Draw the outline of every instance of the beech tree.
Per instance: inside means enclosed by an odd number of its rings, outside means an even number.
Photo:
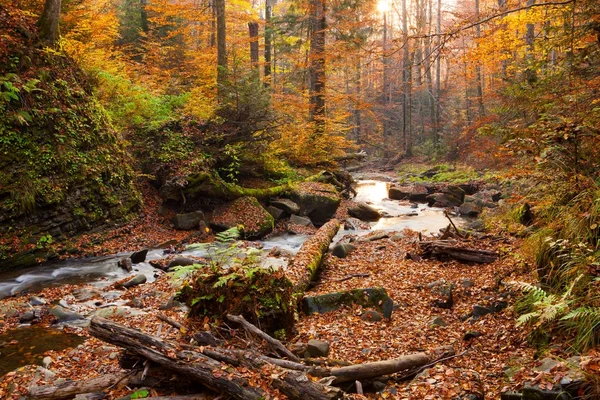
[[[40,27],[40,40],[50,45],[54,45],[57,43],[59,36],[59,19],[61,4],[61,0],[46,0],[44,6],[42,13],[38,22],[38,26]]]

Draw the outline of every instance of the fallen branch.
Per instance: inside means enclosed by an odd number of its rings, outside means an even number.
[[[249,322],[241,315],[237,316],[229,314],[227,316],[228,320],[239,324],[248,332],[260,338],[265,341],[277,351],[280,355],[288,357],[291,360],[298,362],[299,358],[297,357],[278,340],[270,336]]]
[[[357,381],[374,378],[385,375],[388,375],[413,368],[428,364],[431,360],[429,356],[425,353],[416,353],[401,357],[396,359],[360,364],[332,369],[331,373],[335,378],[333,383],[338,384],[346,382]]]
[[[167,323],[180,331],[180,332],[185,333],[187,332],[187,328],[182,324],[170,318],[163,314],[158,314],[157,316],[159,320],[160,320]]]
[[[364,277],[370,277],[370,274],[366,273],[357,273],[355,274],[351,274],[339,279],[333,281],[337,282],[341,282],[349,280],[353,278]]]
[[[476,249],[456,246],[451,242],[439,240],[440,241],[431,241],[419,242],[419,245],[422,251],[422,258],[435,258],[440,259],[453,258],[460,261],[479,263],[491,263],[498,259],[499,255],[493,251]]]
[[[136,372],[126,372],[123,373],[103,375],[92,379],[81,381],[66,381],[58,385],[48,385],[33,387],[28,391],[27,399],[44,400],[57,400],[71,398],[79,394],[103,391],[103,390],[120,384],[127,385],[134,376]]]

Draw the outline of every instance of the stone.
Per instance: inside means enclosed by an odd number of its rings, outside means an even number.
[[[310,357],[327,357],[329,353],[330,347],[329,342],[313,339],[308,341],[306,353]]]
[[[291,195],[291,200],[300,206],[299,216],[308,216],[316,226],[321,226],[334,216],[340,203],[340,198],[334,186],[329,184],[314,182],[305,182],[297,185]]]
[[[374,310],[368,310],[361,315],[361,319],[364,321],[377,322],[382,320],[382,317],[380,313]]]
[[[176,257],[167,264],[167,269],[170,269],[179,266],[187,266],[192,265],[197,262],[196,261],[192,259],[185,257]]]
[[[442,280],[433,282],[426,286],[431,289],[432,294],[436,295],[439,298],[432,300],[432,306],[439,308],[446,309],[451,309],[453,306],[453,293],[454,285],[446,282]]]
[[[42,364],[44,368],[48,368],[49,366],[53,361],[53,359],[49,356],[45,356],[42,361]]]
[[[133,270],[133,266],[132,259],[130,258],[124,258],[120,260],[117,262],[118,266],[128,272],[130,272]]]
[[[50,313],[56,318],[55,322],[58,323],[66,322],[84,319],[84,317],[77,313],[67,310],[63,306],[57,305],[50,309]]]
[[[463,189],[458,186],[454,185],[449,185],[441,189],[442,194],[443,193],[448,194],[457,199],[462,203],[463,202],[465,197],[465,193]]]
[[[300,206],[292,200],[283,198],[281,199],[271,200],[270,205],[282,211],[288,215],[297,214],[300,212]]]
[[[432,207],[444,208],[451,207],[459,207],[463,202],[452,195],[447,193],[433,193],[435,194],[428,195],[426,199],[429,206]]]
[[[348,208],[348,214],[353,217],[357,218],[362,221],[378,221],[381,217],[379,211],[364,202],[360,202],[355,204]]]
[[[393,200],[408,200],[414,202],[420,203],[424,203],[427,201],[426,198],[429,194],[429,191],[427,187],[423,185],[415,185],[411,186],[403,186],[397,187],[393,186],[389,188],[388,193],[388,197]]]
[[[130,288],[144,283],[148,280],[144,274],[138,274],[132,278],[124,283],[123,282],[123,287],[128,288]]]
[[[137,264],[145,261],[148,251],[148,249],[143,249],[132,253],[130,257],[132,264]]]
[[[282,210],[273,206],[268,206],[266,209],[271,215],[275,220],[279,220],[285,217],[285,212]]]
[[[334,247],[331,254],[339,258],[344,258],[357,247],[349,243],[339,243],[334,246]]]
[[[483,220],[479,219],[478,219],[468,223],[465,227],[468,230],[481,232],[485,230],[485,224]]]
[[[312,225],[312,221],[308,218],[292,214],[290,218],[290,223],[303,226],[310,226]]]
[[[534,371],[541,372],[549,372],[555,367],[561,364],[561,362],[550,358],[545,358],[540,361],[540,365],[533,368]]]
[[[447,322],[446,324],[445,320],[438,316],[434,316],[430,322],[430,325],[436,327],[443,327],[447,326]]]
[[[370,242],[380,240],[385,238],[389,238],[389,233],[385,231],[381,230],[377,230],[366,236],[360,237],[357,242]]]
[[[366,307],[372,307],[379,308],[385,318],[390,318],[393,308],[393,301],[388,295],[384,288],[365,288],[324,294],[315,296],[305,296],[302,300],[302,309],[304,313],[308,315],[316,313],[322,314],[328,312],[336,310],[346,305],[357,304]]]
[[[467,203],[463,203],[459,208],[459,214],[464,216],[473,217],[478,217],[482,210],[482,207],[473,202],[469,202]]]
[[[224,230],[236,227],[243,226],[242,235],[245,239],[260,239],[273,231],[275,219],[259,202],[255,197],[245,196],[232,201],[218,207],[212,213],[210,224],[217,230]]]
[[[570,400],[572,399],[571,395],[562,389],[560,385],[556,385],[551,389],[542,389],[537,385],[532,386],[526,383],[522,391],[522,400]]]
[[[480,332],[476,331],[467,331],[463,336],[463,340],[465,341],[482,336],[482,335]]]
[[[173,308],[177,308],[185,306],[186,305],[182,303],[177,300],[176,299],[177,295],[172,295],[167,302],[160,307],[161,310],[168,310]]]
[[[28,323],[32,321],[36,318],[36,316],[33,310],[29,310],[24,312],[23,313],[20,317],[19,320],[20,323]]]
[[[383,392],[386,388],[386,384],[382,382],[379,381],[375,381],[372,383],[373,389],[376,393]]]
[[[46,305],[47,303],[47,301],[41,297],[33,296],[29,298],[29,304],[33,305],[31,306]]]
[[[495,312],[493,310],[487,307],[479,305],[474,305],[473,308],[472,313],[471,315],[476,318]]]
[[[366,224],[358,218],[354,218],[350,217],[351,218],[347,218],[344,222],[344,229],[347,230],[357,230],[364,229],[362,228],[368,229],[368,224]]]
[[[121,317],[126,316],[136,316],[146,314],[142,310],[134,309],[130,307],[124,306],[118,306],[115,305],[111,306],[105,307],[95,310],[92,314],[93,316],[97,316],[105,318]]]
[[[465,289],[467,289],[475,286],[475,284],[472,280],[468,279],[462,279],[460,283],[461,287],[462,287]]]
[[[199,228],[200,221],[204,220],[204,214],[200,211],[196,211],[194,212],[181,214],[177,214],[171,219],[172,225],[173,223],[175,229],[180,230],[191,230]]]

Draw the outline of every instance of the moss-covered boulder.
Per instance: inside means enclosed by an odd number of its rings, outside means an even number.
[[[391,314],[393,309],[393,301],[388,295],[384,288],[364,288],[325,294],[316,296],[308,296],[303,298],[302,305],[303,312],[308,315],[316,313],[320,314],[336,310],[344,306],[349,306],[353,304],[357,304],[366,307],[375,307],[380,309],[386,318],[391,318]]]
[[[340,203],[340,198],[336,189],[333,185],[319,182],[303,182],[296,185],[290,197],[292,201],[296,203],[300,208],[299,215],[304,216],[308,216],[316,226],[321,226],[335,215],[337,209]]]
[[[36,42],[37,28],[33,17],[16,9],[0,7],[0,34],[3,44],[0,48],[0,237],[11,239],[10,243],[0,243],[0,265],[14,254],[26,250],[26,244],[47,244],[83,231],[108,225],[122,219],[139,206],[140,198],[133,184],[134,173],[131,167],[133,163],[124,148],[124,142],[115,131],[103,108],[94,97],[88,78],[73,60],[60,51],[49,51]]]
[[[244,237],[250,239],[256,239],[261,238],[273,231],[274,225],[274,217],[260,204],[255,197],[246,197],[242,197],[218,207],[214,210],[210,219],[211,225],[216,229],[224,230],[235,227],[243,226],[242,232]]]

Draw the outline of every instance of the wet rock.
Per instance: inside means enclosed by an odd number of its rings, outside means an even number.
[[[487,307],[479,305],[475,305],[474,304],[472,314],[471,312],[472,317],[477,318],[481,317],[494,312],[493,310]]]
[[[445,320],[438,316],[434,316],[430,322],[430,325],[436,327],[443,327],[447,326],[447,322],[446,324]]]
[[[299,216],[294,214],[292,214],[290,218],[290,222],[297,225],[304,226],[310,226],[312,225],[312,221],[308,218]]]
[[[459,214],[464,216],[475,217],[479,216],[482,210],[482,207],[473,202],[468,202],[470,203],[463,203],[459,208]]]
[[[327,357],[329,353],[330,347],[329,342],[313,339],[309,340],[307,345],[306,356],[314,358],[315,357]]]
[[[361,319],[364,321],[377,322],[382,320],[382,317],[380,313],[376,311],[372,310],[368,310],[361,315]]]
[[[465,197],[465,193],[463,189],[461,187],[454,185],[449,185],[441,189],[442,194],[443,193],[448,194],[457,199],[462,203],[463,202]]]
[[[128,272],[131,272],[133,269],[133,264],[131,258],[124,258],[120,260],[117,262],[118,266]]]
[[[144,274],[138,274],[132,278],[124,283],[123,282],[123,287],[128,288],[130,288],[144,283],[148,280]]]
[[[278,200],[273,200],[270,202],[271,206],[283,211],[284,212],[288,214],[286,215],[298,214],[300,211],[300,206],[296,203],[293,201],[289,199],[276,199]]]
[[[247,196],[236,199],[216,208],[212,214],[211,225],[218,230],[222,230],[229,229],[234,227],[243,226],[243,236],[247,239],[260,239],[273,231],[274,225],[274,217],[265,209],[264,209],[257,199],[253,197]]]
[[[40,297],[35,296],[31,296],[29,300],[29,304],[30,304],[33,306],[46,305],[47,303],[48,302],[44,299]]]
[[[366,236],[364,236],[358,239],[359,242],[370,242],[380,240],[386,238],[390,238],[388,233],[389,232],[377,230],[379,231],[375,231],[370,234]]]
[[[465,341],[482,336],[482,335],[480,332],[476,331],[467,331],[463,336],[463,340]]]
[[[298,204],[300,208],[299,215],[309,217],[316,226],[320,226],[333,217],[340,203],[340,198],[334,186],[329,184],[310,182],[298,184],[291,196],[291,200]]]
[[[140,263],[145,261],[148,251],[148,249],[142,249],[144,250],[137,251],[133,253],[130,257],[132,264],[135,264]]]
[[[266,209],[271,215],[275,220],[279,220],[284,218],[285,216],[285,212],[282,210],[278,208],[272,206],[268,206]]]
[[[357,218],[347,218],[344,222],[344,229],[347,230],[353,230],[368,229],[368,224],[364,223],[364,222]]]
[[[357,247],[349,243],[339,243],[337,244],[336,244],[332,251],[332,255],[333,255],[339,258],[344,258]]]
[[[108,318],[128,316],[133,316],[144,315],[145,312],[125,306],[118,306],[114,305],[112,306],[104,307],[96,310],[91,314],[94,316],[99,316],[104,318]]]
[[[55,318],[55,322],[58,323],[66,322],[84,319],[84,317],[77,313],[67,310],[63,307],[59,305],[51,307],[50,312]]]
[[[197,262],[196,261],[192,259],[185,257],[176,257],[167,264],[167,270],[178,266],[187,266],[192,265]]]
[[[429,206],[432,207],[444,208],[451,207],[459,207],[463,202],[452,195],[447,193],[433,193],[435,194],[428,195],[426,199]]]
[[[353,217],[357,218],[362,221],[378,221],[381,217],[379,211],[365,203],[361,202],[348,208],[348,214]]]
[[[19,319],[19,322],[22,323],[28,323],[36,319],[36,316],[33,310],[29,310],[24,312],[23,312]]]
[[[426,202],[426,199],[429,194],[429,191],[427,187],[423,185],[414,185],[410,186],[401,186],[397,187],[391,186],[388,192],[388,198],[395,200],[408,200],[413,202],[422,203]]]
[[[533,368],[535,370],[533,371],[544,372],[549,372],[555,367],[562,364],[560,363],[562,362],[549,358],[545,358],[540,361],[540,365]]]
[[[200,221],[204,221],[204,214],[200,211],[196,211],[191,213],[179,214],[175,215],[171,220],[173,224],[175,229],[180,230],[186,230],[199,229]]]

